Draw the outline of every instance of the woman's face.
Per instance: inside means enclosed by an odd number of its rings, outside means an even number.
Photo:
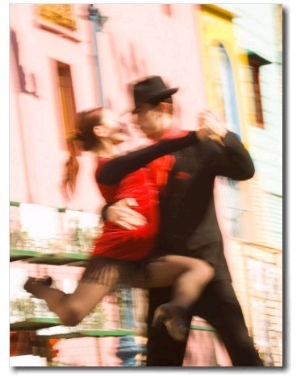
[[[115,145],[117,145],[124,142],[128,140],[129,136],[126,126],[118,121],[115,115],[111,110],[107,109],[103,109],[102,112],[102,121],[100,126],[104,132],[105,134],[101,137],[108,139]]]

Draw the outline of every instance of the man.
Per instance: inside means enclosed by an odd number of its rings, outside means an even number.
[[[215,275],[191,310],[189,320],[195,315],[205,319],[217,330],[225,345],[234,366],[264,366],[249,335],[240,305],[232,286],[231,279],[224,253],[222,237],[216,216],[213,190],[216,176],[224,176],[236,180],[248,180],[254,175],[253,163],[247,151],[234,133],[228,131],[223,123],[210,112],[205,112],[199,115],[199,126],[209,135],[205,141],[154,161],[150,165],[161,191],[161,213],[162,221],[159,251],[182,254],[192,257],[203,259],[214,267]],[[177,132],[172,129],[173,117],[172,97],[178,89],[168,88],[159,76],[149,76],[132,84],[135,107],[132,112],[137,115],[137,123],[149,139],[156,141],[163,137],[170,137]],[[165,325],[153,326],[152,322],[155,309],[160,305],[170,300],[171,289],[153,289],[149,291],[147,366],[182,366],[185,353],[186,343],[173,340],[168,334]],[[135,202],[128,201],[107,204],[103,213],[105,218],[123,227],[139,226],[144,220],[134,210]]]

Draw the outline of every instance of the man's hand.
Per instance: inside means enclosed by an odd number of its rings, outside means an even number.
[[[118,201],[112,205],[109,206],[106,213],[106,219],[124,229],[130,230],[142,226],[146,224],[146,218],[142,215],[133,209],[131,208],[138,206],[137,201],[133,198],[126,198]]]
[[[218,142],[222,144],[222,140],[226,135],[228,130],[225,123],[221,120],[220,116],[210,110],[201,112],[198,116],[198,124],[199,128],[198,133],[198,137],[202,140],[209,138]]]

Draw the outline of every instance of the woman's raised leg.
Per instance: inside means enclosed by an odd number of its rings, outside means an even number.
[[[37,281],[33,278],[29,278],[25,284],[24,289],[38,298],[45,300],[50,310],[58,316],[64,326],[74,326],[81,322],[95,307],[103,298],[106,295],[113,290],[118,280],[119,276],[118,270],[111,267],[106,276],[105,281],[101,283],[85,281],[79,281],[78,285],[74,292],[70,294],[67,294],[60,290],[51,287]]]

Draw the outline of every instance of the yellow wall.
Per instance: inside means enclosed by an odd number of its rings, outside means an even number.
[[[239,51],[236,45],[236,40],[234,32],[234,26],[232,22],[233,14],[214,5],[207,4],[199,7],[196,13],[202,61],[204,72],[206,93],[208,106],[213,109],[223,113],[223,105],[219,77],[219,72],[214,55],[213,47],[222,44],[227,52],[231,64],[235,85],[235,90],[238,109],[238,113],[243,141],[247,144],[245,125],[247,124],[244,117],[241,82],[241,67],[247,65],[247,56]]]

